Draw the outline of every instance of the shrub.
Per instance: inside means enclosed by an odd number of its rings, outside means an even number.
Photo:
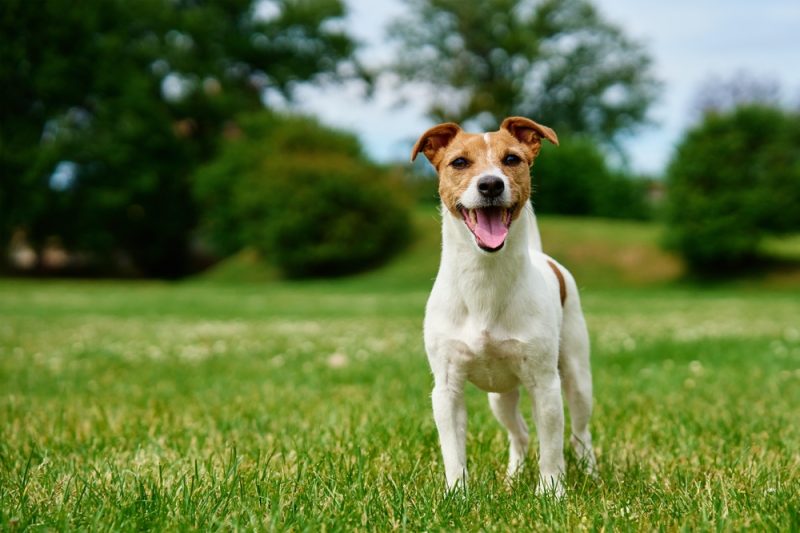
[[[553,213],[570,215],[644,219],[650,215],[646,200],[646,182],[632,178],[623,173],[609,169],[606,160],[594,141],[579,137],[563,137],[559,147],[544,146],[532,169],[533,194],[532,201],[538,213]]]
[[[213,244],[223,253],[231,253],[246,246],[253,247],[289,277],[339,275],[362,270],[383,261],[407,242],[410,235],[410,223],[402,189],[390,177],[387,171],[366,160],[356,139],[351,135],[321,126],[312,119],[261,114],[241,120],[239,132],[223,146],[219,156],[196,176],[195,193],[204,209],[203,230]]]
[[[745,266],[755,258],[762,235],[800,230],[800,117],[782,110],[758,105],[748,105],[721,114],[709,113],[699,125],[687,133],[677,149],[668,169],[668,219],[670,227],[669,243],[683,255],[691,269],[697,273],[720,273]]]

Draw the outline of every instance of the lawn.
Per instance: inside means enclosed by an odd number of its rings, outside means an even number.
[[[566,497],[561,501],[534,496],[535,450],[529,452],[530,466],[510,491],[503,484],[507,439],[489,411],[484,394],[472,388],[468,392],[470,489],[467,495],[447,496],[429,400],[431,381],[421,342],[421,315],[436,263],[436,239],[422,223],[422,240],[397,261],[378,271],[337,281],[234,283],[225,277],[242,265],[230,264],[206,278],[179,283],[0,280],[0,529],[113,529],[437,530],[714,529],[798,530],[800,520],[800,289],[754,285],[705,288],[675,283],[676,262],[658,257],[653,228],[598,222],[585,230],[594,236],[589,251],[559,248],[559,259],[594,257],[600,247],[627,249],[649,260],[609,259],[594,277],[589,264],[581,263],[583,298],[592,336],[596,407],[593,424],[600,479],[586,478],[570,461]],[[544,220],[545,242],[564,243],[554,234],[579,231],[574,220]],[[623,243],[611,238],[630,231]]]

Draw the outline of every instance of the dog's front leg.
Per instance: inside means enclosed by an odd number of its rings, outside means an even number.
[[[439,436],[443,459],[448,490],[456,488],[459,484],[466,486],[466,435],[467,415],[463,392],[464,384],[464,378],[449,368],[439,375],[435,375],[435,384],[432,395],[433,413]]]
[[[563,446],[564,442],[564,415],[559,374],[555,372],[546,376],[538,375],[529,388],[534,404],[534,414],[539,440],[539,452],[540,482],[537,488],[537,493],[551,492],[560,497],[563,493],[562,479],[565,471]]]

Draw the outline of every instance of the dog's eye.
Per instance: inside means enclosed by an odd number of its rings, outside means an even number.
[[[522,161],[520,157],[516,155],[512,154],[507,154],[503,159],[503,164],[509,166],[514,166],[518,165]]]
[[[469,164],[468,160],[463,157],[458,157],[450,163],[450,167],[451,166],[456,169],[463,169],[469,166]]]

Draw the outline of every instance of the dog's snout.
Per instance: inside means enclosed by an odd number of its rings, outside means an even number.
[[[484,176],[479,179],[477,184],[479,192],[484,196],[488,198],[495,198],[501,195],[504,189],[504,184],[501,178],[494,176]]]

